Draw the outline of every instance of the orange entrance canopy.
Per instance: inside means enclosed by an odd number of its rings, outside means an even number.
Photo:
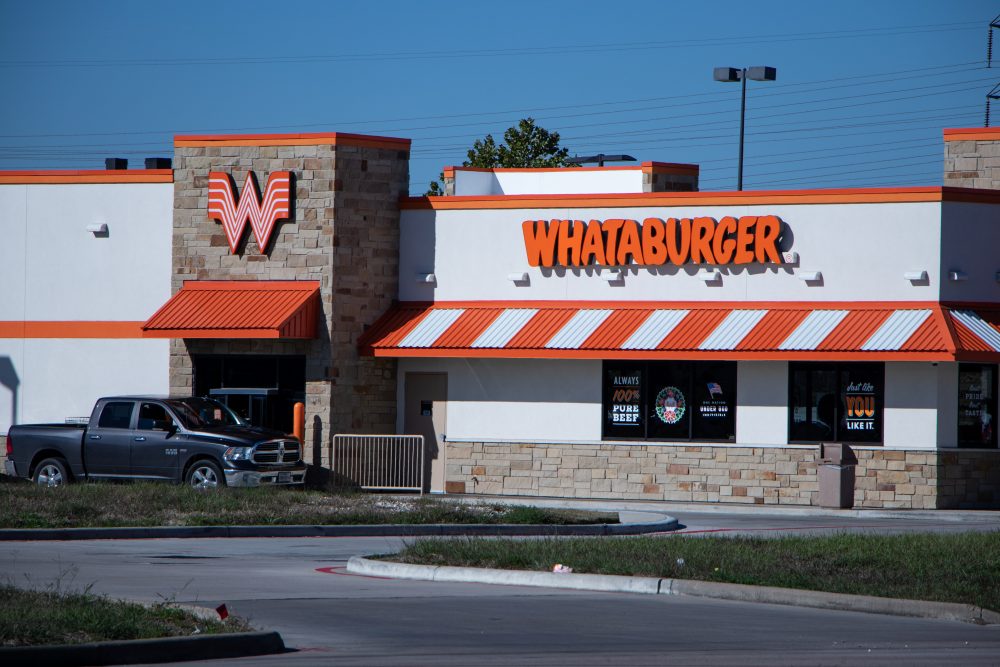
[[[784,303],[702,302],[693,303],[559,302],[481,302],[402,303],[393,308],[360,339],[361,352],[375,357],[467,357],[613,359],[710,359],[1000,361],[1000,309],[986,305],[927,302],[873,303]]]
[[[143,326],[143,337],[158,338],[244,338],[267,339],[315,339],[320,303],[318,281],[187,281]]]

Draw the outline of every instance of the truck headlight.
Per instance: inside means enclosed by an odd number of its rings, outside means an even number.
[[[232,447],[227,449],[223,457],[227,461],[231,462],[240,461],[252,461],[253,447]]]

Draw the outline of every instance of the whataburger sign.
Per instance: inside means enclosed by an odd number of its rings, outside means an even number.
[[[208,217],[222,223],[231,251],[235,254],[245,232],[248,220],[261,253],[266,252],[276,221],[290,216],[291,186],[291,172],[286,171],[272,172],[268,179],[263,198],[259,194],[253,172],[249,171],[242,192],[237,198],[231,177],[223,172],[209,172]]]
[[[521,223],[529,265],[546,267],[559,266],[572,267],[593,265],[616,266],[634,265],[653,266],[667,264],[681,265],[686,263],[724,265],[729,264],[782,263],[778,245],[782,224],[777,215],[760,216],[724,217],[718,220],[710,217],[678,218],[646,218],[640,223],[631,219],[592,220],[585,224],[582,220],[529,220]]]

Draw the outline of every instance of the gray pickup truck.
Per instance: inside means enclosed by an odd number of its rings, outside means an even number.
[[[43,486],[56,486],[76,480],[126,479],[183,482],[195,488],[208,489],[222,486],[299,485],[304,483],[306,470],[299,441],[294,437],[246,424],[223,404],[208,398],[163,398],[139,396],[99,398],[87,425],[15,425],[8,430],[6,474],[31,479]]]

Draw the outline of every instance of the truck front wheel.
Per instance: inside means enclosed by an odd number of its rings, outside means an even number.
[[[40,486],[54,487],[61,486],[70,482],[70,476],[66,464],[63,460],[56,458],[48,458],[41,461],[36,468],[33,477],[33,481]]]
[[[203,490],[215,489],[225,486],[225,479],[219,466],[208,460],[201,460],[194,463],[189,469],[185,478],[187,484],[194,489]]]

